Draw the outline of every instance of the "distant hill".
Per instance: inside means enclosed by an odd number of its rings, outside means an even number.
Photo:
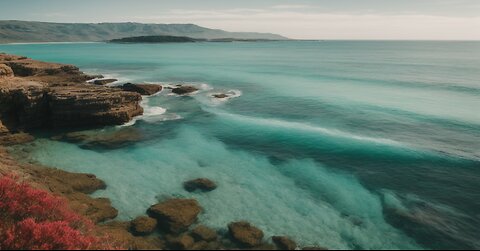
[[[285,37],[279,35],[267,33],[231,32],[215,29],[206,28],[192,24],[153,24],[131,23],[100,23],[96,24],[92,23],[58,23],[19,21],[7,20],[9,21],[0,21],[0,43],[27,42],[91,42],[106,41],[128,37],[143,36],[157,36],[161,35],[170,36],[189,37],[197,39],[220,39],[229,38],[233,39],[276,40],[285,40]]]

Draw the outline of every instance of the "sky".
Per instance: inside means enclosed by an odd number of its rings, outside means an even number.
[[[480,0],[234,0],[95,0],[0,0],[0,20],[18,20],[60,22],[78,22],[87,23],[110,22],[173,23],[193,23],[202,26],[232,31],[266,32],[280,34],[290,38],[301,39],[396,39],[419,40],[480,40]]]

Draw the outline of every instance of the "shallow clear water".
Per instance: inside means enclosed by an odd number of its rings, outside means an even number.
[[[290,235],[304,245],[321,245],[332,249],[467,248],[480,248],[480,121],[480,42],[370,42],[328,41],[320,42],[212,43],[146,45],[102,44],[58,44],[0,45],[0,51],[25,55],[36,59],[75,64],[87,72],[107,74],[125,81],[170,84],[193,83],[202,89],[190,97],[172,96],[166,91],[145,100],[146,114],[132,125],[94,130],[97,135],[129,128],[146,139],[117,149],[95,148],[40,137],[34,144],[24,146],[30,153],[33,160],[68,170],[93,173],[108,183],[108,189],[95,194],[111,198],[122,219],[130,219],[144,213],[149,206],[159,200],[172,196],[197,198],[205,210],[200,220],[207,225],[222,229],[231,221],[245,219],[264,229],[267,236],[283,234]],[[220,185],[218,189],[208,194],[189,194],[181,188],[184,181],[198,177],[209,177]],[[236,97],[223,101],[215,100],[210,94],[229,91]]]

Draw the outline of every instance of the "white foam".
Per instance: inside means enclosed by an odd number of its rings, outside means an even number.
[[[149,103],[149,99],[153,96],[158,95],[162,92],[161,91],[151,96],[143,96],[143,100],[141,101],[140,105],[144,110],[144,111],[143,115],[138,116],[134,118],[130,121],[120,126],[122,127],[126,127],[135,125],[137,121],[142,120],[151,123],[165,121],[182,119],[183,118],[179,115],[171,113],[172,114],[167,114],[167,109],[164,108],[159,106],[150,106]]]
[[[336,129],[325,128],[308,124],[307,123],[293,122],[275,119],[268,119],[252,117],[241,115],[228,113],[212,109],[209,111],[219,115],[227,117],[231,119],[237,120],[254,124],[259,124],[272,127],[283,128],[291,130],[304,131],[319,133],[325,135],[345,138],[352,139],[360,141],[364,141],[371,142],[377,144],[388,145],[400,147],[405,146],[402,143],[394,140],[383,138],[377,138],[365,136],[357,135]]]

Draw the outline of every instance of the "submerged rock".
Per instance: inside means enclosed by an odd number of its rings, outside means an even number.
[[[284,236],[274,236],[273,235],[272,240],[278,248],[278,249],[283,250],[294,250],[298,247],[297,246],[296,242],[292,240],[288,237]]]
[[[175,237],[170,235],[166,237],[168,247],[173,250],[184,250],[191,249],[194,245],[195,243],[194,238],[187,234],[182,234],[182,235]]]
[[[184,183],[184,187],[188,192],[192,192],[196,190],[200,190],[206,192],[215,190],[217,187],[217,185],[212,181],[208,179],[204,178],[198,178],[200,179],[191,180]]]
[[[134,234],[143,236],[144,235],[148,235],[154,232],[157,226],[157,220],[153,218],[145,216],[141,216],[134,219],[131,223],[131,229]]]
[[[121,148],[134,143],[141,141],[145,138],[143,134],[139,130],[135,128],[128,127],[108,132],[91,131],[75,132],[65,134],[58,136],[52,138],[55,140],[62,140],[70,142],[79,144],[83,148],[91,149],[98,148],[114,149]]]
[[[193,237],[198,241],[207,241],[207,242],[216,240],[217,239],[217,235],[216,231],[205,226],[201,225],[200,225],[196,227],[191,231],[192,238]]]
[[[157,219],[160,227],[165,230],[174,233],[180,233],[187,230],[197,219],[197,217],[202,210],[199,204],[196,200],[192,199],[169,199],[169,200],[152,206],[148,209],[147,213],[152,217]]]
[[[243,246],[248,247],[254,247],[259,246],[262,242],[264,235],[263,231],[253,226],[247,222],[242,221],[240,222],[233,222],[228,225],[229,233],[232,239],[233,240]]]
[[[198,91],[198,88],[197,88],[193,86],[179,86],[177,87],[172,89],[172,93],[178,94],[179,95],[183,95],[188,94],[193,92]]]
[[[134,92],[138,93],[142,95],[146,95],[148,96],[153,95],[161,91],[163,87],[161,85],[151,84],[134,84],[128,83],[118,87],[119,88],[125,91]]]

